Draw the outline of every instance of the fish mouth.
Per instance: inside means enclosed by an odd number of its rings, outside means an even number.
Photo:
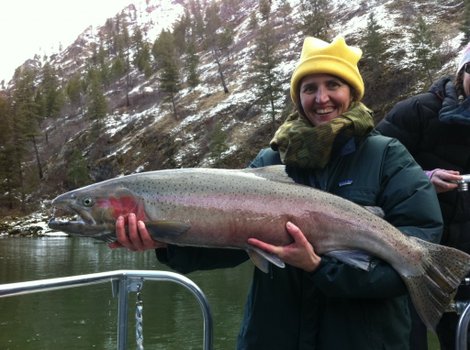
[[[53,216],[48,223],[48,227],[54,230],[61,231],[72,235],[89,236],[97,237],[96,236],[108,235],[113,232],[109,226],[103,223],[98,224],[90,213],[82,208],[68,203],[56,203],[52,202],[54,209]]]
[[[112,226],[104,224],[94,225],[88,225],[82,220],[68,221],[70,220],[58,220],[54,217],[48,221],[48,227],[56,231],[61,231],[73,236],[88,237],[94,238],[108,243],[116,242],[116,237]]]
[[[73,220],[61,219],[63,218],[57,219],[56,217],[52,217],[48,222],[48,227],[54,230],[61,231],[72,234],[79,234],[84,231],[83,230],[84,226],[86,225],[84,221],[82,220]]]
[[[53,216],[48,223],[48,227],[53,230],[63,232],[73,236],[88,237],[94,238],[105,242],[110,243],[116,241],[115,233],[113,225],[101,224],[89,225],[82,220],[75,220],[57,219]]]
[[[53,200],[52,204],[54,208],[53,216],[50,221],[54,225],[63,225],[67,223],[72,223],[76,225],[95,225],[97,224],[95,220],[91,214],[86,210],[78,206],[71,204],[55,203]],[[57,219],[57,216],[61,216],[62,217]]]

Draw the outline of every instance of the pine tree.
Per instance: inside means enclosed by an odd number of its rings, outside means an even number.
[[[382,28],[377,22],[373,13],[371,13],[368,18],[366,30],[364,37],[362,40],[363,44],[363,56],[361,65],[365,67],[363,77],[367,81],[367,85],[371,91],[377,91],[377,87],[381,84],[384,78],[384,73],[386,70],[386,52],[388,48],[385,37],[382,33]]]
[[[224,93],[230,93],[226,83],[222,61],[223,54],[223,50],[228,48],[229,44],[227,40],[231,36],[226,36],[224,31],[219,31],[222,24],[219,14],[218,5],[215,2],[207,7],[204,19],[205,27],[204,34],[205,32],[205,45],[212,53],[214,60],[217,65],[219,75],[224,92]]]
[[[144,73],[147,78],[151,75],[151,69],[150,60],[151,56],[150,53],[150,49],[148,43],[144,41],[141,30],[137,28],[134,33],[133,40],[135,48],[135,53],[133,58],[133,62],[139,71]]]
[[[419,16],[417,20],[417,25],[412,30],[412,36],[411,41],[413,48],[413,64],[416,69],[414,70],[419,74],[421,73],[427,76],[430,85],[433,82],[432,71],[440,66],[439,43],[435,40],[435,36],[430,27],[426,23],[423,17]]]
[[[0,95],[0,125],[2,125],[2,131],[0,134],[0,206],[10,210],[14,209],[16,203],[14,194],[19,186],[18,179],[18,175],[14,169],[15,169],[12,165],[16,163],[16,159],[14,158],[15,150],[13,136],[13,118],[10,103],[7,99]]]
[[[96,127],[92,129],[95,131],[93,137],[98,137],[103,127],[103,121],[106,116],[107,112],[107,103],[104,94],[103,84],[101,80],[101,76],[98,70],[92,68],[88,72],[88,79],[89,81],[87,98],[88,96],[87,108],[87,112],[86,114],[89,119],[95,122]]]
[[[125,56],[123,55],[118,55],[112,60],[111,65],[111,79],[113,80],[118,79],[125,75],[127,70],[126,65],[127,67]]]
[[[110,50],[115,56],[119,54],[120,50],[121,52],[123,48],[122,41],[122,20],[119,14],[115,16],[113,24],[114,29],[112,32],[112,40],[110,46]]]
[[[192,15],[192,32],[196,35],[201,39],[204,39],[204,21],[202,12],[202,8],[199,0],[189,0],[189,8]]]
[[[180,88],[179,66],[179,62],[173,35],[170,31],[163,30],[153,45],[152,52],[156,60],[159,73],[160,88],[162,92],[166,93],[172,105],[174,115],[177,120],[178,118],[178,113],[177,113],[175,97]]]
[[[282,61],[278,49],[279,41],[275,34],[271,21],[267,21],[260,29],[256,39],[256,46],[253,59],[253,70],[255,78],[255,84],[261,101],[266,102],[270,105],[270,112],[272,120],[273,133],[276,128],[276,113],[277,115],[276,103],[282,95],[281,78],[276,69]]]
[[[462,13],[462,17],[460,29],[463,33],[464,34],[462,38],[461,44],[465,45],[469,43],[470,41],[470,0],[465,0],[463,1],[464,7],[464,9]]]
[[[263,21],[267,21],[269,18],[271,11],[271,1],[269,0],[259,0],[259,10]]]
[[[89,172],[87,166],[86,160],[78,149],[74,149],[68,161],[66,173],[66,184],[67,188],[77,188],[85,185],[89,183]]]
[[[250,15],[250,19],[248,29],[253,30],[257,28],[258,26],[258,22],[257,15],[255,11],[252,11]]]
[[[198,72],[198,68],[200,59],[196,51],[196,46],[194,40],[190,39],[187,48],[186,68],[188,79],[187,77],[188,84],[191,88],[195,88],[200,82],[200,77]]]
[[[99,51],[98,49],[97,58],[97,65],[99,68],[100,73],[101,77],[101,81],[107,86],[109,85],[110,81],[110,74],[111,76],[110,70],[108,66],[107,57],[108,56],[107,52],[104,48],[102,42],[100,42]]]
[[[176,22],[173,26],[173,33],[175,44],[179,53],[184,53],[186,50],[187,42],[190,36],[192,36],[190,32],[191,24],[191,20],[189,10],[185,8],[185,14],[180,18]]]
[[[68,81],[65,90],[66,90],[66,94],[73,108],[80,107],[81,107],[82,101],[82,94],[81,83],[82,85],[80,74],[74,74]]]
[[[288,18],[292,12],[292,7],[289,2],[288,0],[280,0],[278,10],[280,16],[283,20],[285,23],[288,19]]]
[[[61,88],[59,83],[59,79],[57,74],[54,68],[49,64],[51,63],[46,63],[42,70],[42,80],[38,87],[38,102],[40,104],[39,108],[42,110],[40,114],[42,118],[54,118],[58,117],[61,110],[64,104],[64,96]]]
[[[39,134],[38,127],[39,123],[38,106],[35,100],[36,93],[34,83],[37,76],[37,72],[30,69],[19,69],[15,72],[16,82],[15,89],[12,96],[12,113],[13,117],[11,125],[12,135],[12,162],[11,166],[17,177],[17,187],[19,194],[22,212],[26,211],[26,189],[24,163],[27,158],[29,151],[28,145],[31,144],[36,148],[36,138]],[[43,177],[41,163],[37,157],[38,172],[39,178]]]
[[[115,41],[114,45],[115,45],[117,52],[117,57],[115,57],[111,64],[111,72],[113,79],[122,78],[125,74],[126,78],[125,88],[126,96],[126,106],[129,107],[130,105],[129,93],[132,88],[132,82],[130,72],[131,74],[130,63],[131,39],[130,38],[128,29],[128,25],[125,20],[118,21],[117,34],[114,39]]]
[[[210,140],[208,147],[209,147],[210,154],[212,157],[216,157],[220,156],[223,152],[227,150],[228,147],[226,142],[228,137],[226,132],[222,128],[222,124],[218,120],[210,130],[209,140]]]
[[[388,83],[390,80],[397,81],[397,79],[392,77],[392,70],[387,61],[389,56],[387,53],[388,47],[387,39],[382,28],[378,23],[373,13],[371,13],[368,18],[366,29],[360,42],[362,42],[363,57],[359,63],[360,68],[364,82],[367,87],[364,100],[369,106],[380,100],[379,104],[388,101],[392,95],[389,90],[392,85]],[[370,91],[371,96],[368,95]]]
[[[329,24],[333,16],[331,4],[329,0],[301,0],[300,5],[301,20],[299,29],[305,34],[303,35],[313,36],[325,40],[329,40],[329,32],[330,26]]]
[[[385,37],[381,33],[382,28],[377,22],[373,13],[372,12],[369,16],[367,24],[366,32],[364,40],[365,43],[363,47],[363,60],[367,62],[369,69],[374,69],[374,67],[379,67],[379,68],[385,64],[385,55],[387,48],[385,41]]]

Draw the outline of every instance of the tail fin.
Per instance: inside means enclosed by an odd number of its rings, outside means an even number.
[[[470,255],[456,249],[427,242],[417,238],[413,237],[417,243],[423,246],[429,253],[423,257],[421,264],[423,273],[416,276],[404,276],[404,280],[408,288],[412,300],[417,312],[427,328],[434,331],[436,326],[443,314],[447,309],[456,293],[457,289],[461,282],[470,271]]]

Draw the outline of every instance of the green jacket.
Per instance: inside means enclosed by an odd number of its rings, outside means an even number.
[[[311,274],[287,265],[285,270],[272,266],[269,275],[254,268],[253,282],[246,304],[243,322],[238,339],[237,349],[262,350],[285,350],[316,349],[321,350],[344,349],[388,349],[405,350],[409,348],[410,320],[409,316],[407,290],[398,274],[386,263],[378,260],[373,269],[367,272],[350,266],[324,255],[319,269]],[[297,182],[313,186],[341,196],[362,205],[379,206],[384,210],[386,219],[406,234],[418,236],[429,241],[439,242],[442,226],[442,220],[435,192],[422,170],[398,141],[381,136],[372,135],[359,142],[353,139],[344,146],[322,171],[312,171],[287,167],[287,172]],[[171,247],[156,252],[159,259],[182,273],[194,270],[233,266],[247,259],[245,252],[213,249]],[[280,163],[279,155],[270,149],[264,149],[249,166],[258,167]]]

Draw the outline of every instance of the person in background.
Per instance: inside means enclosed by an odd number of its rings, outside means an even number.
[[[305,37],[300,59],[291,77],[291,97],[297,109],[279,128],[268,148],[262,150],[249,166],[260,167],[275,164],[285,164],[287,172],[296,182],[336,194],[364,206],[378,206],[383,209],[387,220],[405,234],[415,236],[437,243],[441,238],[442,221],[436,194],[429,180],[401,143],[391,138],[371,134],[374,124],[371,111],[360,102],[364,94],[364,84],[357,65],[362,53],[359,48],[348,46],[343,37],[337,37],[330,43],[311,37]],[[251,238],[248,243],[279,256],[287,264],[284,269],[271,265],[268,275],[255,268],[236,349],[270,350],[311,349],[321,350],[342,349],[376,350],[381,349],[409,350],[410,320],[406,287],[397,272],[388,264],[376,258],[369,271],[362,270],[328,256],[318,256],[299,228],[289,221],[285,228],[294,241],[286,246],[273,246]],[[133,250],[156,248],[158,260],[185,274],[195,270],[235,266],[248,259],[245,251],[172,246],[153,241],[143,222],[136,220],[133,214],[127,218],[119,217],[116,223],[117,241],[111,247],[126,247]]]
[[[444,222],[444,228],[441,243],[470,253],[470,192],[458,191],[456,182],[462,179],[461,174],[470,174],[470,44],[461,53],[456,75],[444,77],[435,82],[428,91],[397,103],[376,127],[377,131],[384,135],[399,139],[425,171],[437,191]],[[442,350],[455,349],[456,328],[459,316],[455,313],[445,313],[436,329]],[[427,349],[426,331],[420,320],[415,317],[415,324],[412,340],[414,349]],[[470,300],[470,286],[461,286],[455,299]]]

